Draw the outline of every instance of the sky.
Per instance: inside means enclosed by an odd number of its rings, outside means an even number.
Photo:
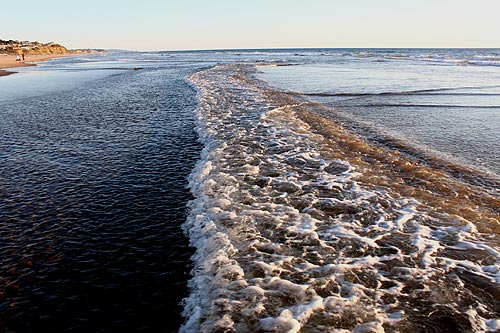
[[[3,0],[0,9],[0,39],[30,40],[43,42],[56,41],[70,48],[94,48],[140,50],[176,50],[242,48],[300,48],[385,47],[500,47],[500,0],[285,0],[81,0],[77,1],[59,0]]]

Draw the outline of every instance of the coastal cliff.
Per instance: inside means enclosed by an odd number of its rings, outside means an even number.
[[[89,53],[98,52],[104,50],[90,49],[78,49],[74,50],[68,49],[64,46],[60,44],[54,42],[42,43],[35,41],[4,40],[0,39],[0,54],[17,54],[21,52],[25,54],[61,54],[84,53]]]

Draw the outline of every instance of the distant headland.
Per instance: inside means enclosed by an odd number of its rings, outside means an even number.
[[[102,52],[106,50],[100,49],[69,49],[62,45],[58,43],[53,42],[43,43],[36,41],[4,40],[0,39],[0,54],[18,54],[22,52],[27,55],[32,54],[68,54],[91,53]]]
[[[34,62],[44,61],[49,59],[80,54],[95,53],[105,52],[107,50],[101,49],[69,49],[58,43],[53,42],[43,43],[34,41],[5,40],[0,39],[0,76],[7,76],[16,72],[1,70],[7,68],[30,66],[34,66]]]

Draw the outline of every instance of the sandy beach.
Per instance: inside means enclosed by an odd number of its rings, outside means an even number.
[[[25,55],[25,61],[16,61],[16,56],[12,55],[0,54],[0,76],[4,76],[16,73],[14,72],[16,71],[4,70],[17,67],[36,66],[35,62],[45,61],[50,59],[71,56],[71,54],[52,54],[30,55]]]

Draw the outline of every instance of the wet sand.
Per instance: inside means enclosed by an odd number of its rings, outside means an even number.
[[[25,55],[25,61],[16,61],[16,55],[10,55],[0,54],[0,77],[16,73],[15,71],[5,70],[3,69],[8,69],[18,67],[36,66],[35,62],[45,61],[50,59],[70,56],[70,54],[54,54],[32,55]]]
[[[16,73],[17,72],[13,72],[2,70],[0,70],[0,77],[3,76],[5,76]]]

